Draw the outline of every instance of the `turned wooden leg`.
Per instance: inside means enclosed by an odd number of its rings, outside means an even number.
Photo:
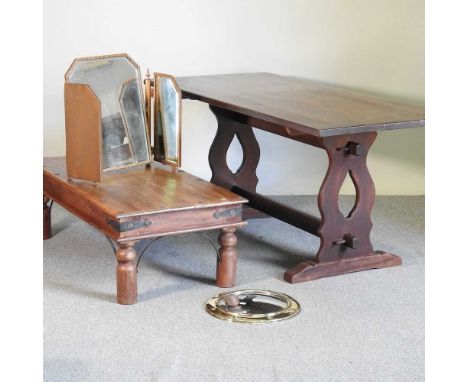
[[[123,243],[120,243],[116,255],[118,262],[116,271],[117,291],[117,303],[127,305],[136,303],[137,299],[137,272],[135,260],[136,256],[136,252],[134,248],[134,242],[127,242]]]
[[[43,240],[51,239],[52,235],[51,222],[51,212],[52,202],[50,203],[49,204],[50,198],[43,196]]]
[[[237,243],[237,238],[235,234],[236,228],[228,227],[221,230],[218,241],[221,246],[217,261],[216,284],[220,287],[234,287],[236,283],[237,253],[235,247]]]
[[[292,283],[301,282],[346,273],[375,268],[389,267],[401,264],[401,259],[397,256],[380,251],[374,251],[370,239],[370,234],[372,227],[371,212],[375,199],[375,188],[366,163],[367,154],[378,133],[372,132],[322,138],[322,147],[326,150],[329,160],[329,166],[318,196],[318,205],[321,215],[321,222],[318,232],[320,239],[320,248],[314,260],[304,262],[285,273],[285,280]],[[356,189],[356,203],[348,215],[344,216],[339,207],[339,191],[345,179],[349,173]]]

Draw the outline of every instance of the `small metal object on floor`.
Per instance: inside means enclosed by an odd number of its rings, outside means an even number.
[[[215,317],[226,321],[233,322],[250,323],[254,324],[272,322],[288,319],[296,315],[300,312],[300,305],[295,299],[285,294],[267,290],[260,290],[251,289],[245,290],[232,291],[220,294],[206,301],[205,306],[207,312]]]

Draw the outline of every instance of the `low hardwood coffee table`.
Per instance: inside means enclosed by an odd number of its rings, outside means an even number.
[[[315,81],[266,73],[250,73],[176,78],[184,97],[208,103],[218,122],[218,130],[209,152],[209,162],[212,172],[211,182],[224,187],[248,199],[251,207],[319,237],[320,247],[315,257],[298,265],[284,274],[285,281],[293,283],[367,269],[388,267],[401,264],[400,257],[381,251],[374,251],[370,239],[372,225],[370,214],[375,198],[374,185],[366,164],[367,154],[379,131],[424,126],[424,108],[400,102],[396,102],[380,96]],[[251,127],[260,129],[325,150],[329,159],[329,166],[318,195],[319,218],[280,204],[257,193],[256,188],[258,181],[256,170],[260,156],[260,148]],[[338,202],[339,191],[348,173],[352,179],[356,189],[356,203],[350,213],[345,216],[340,210]],[[238,139],[244,151],[243,164],[234,174],[226,164],[226,154],[235,135]]]
[[[221,287],[231,287],[235,285],[237,252],[235,248],[237,241],[235,230],[247,223],[242,221],[242,205],[247,200],[227,190],[179,170],[173,173],[170,168],[159,163],[106,173],[102,183],[97,183],[68,179],[64,158],[44,158],[43,186],[44,239],[51,238],[51,205],[54,200],[75,215],[96,228],[109,238],[117,243],[116,255],[118,263],[116,272],[117,286],[117,302],[121,304],[134,304],[137,299],[137,279],[135,243],[140,240],[175,234],[205,230],[221,229],[219,240],[220,248],[218,252],[216,278],[217,285]]]

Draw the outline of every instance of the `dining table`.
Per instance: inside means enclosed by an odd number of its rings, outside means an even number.
[[[262,214],[273,217],[318,237],[321,241],[317,252],[310,254],[310,258],[298,264],[284,273],[284,278],[287,282],[296,283],[363,270],[396,266],[402,263],[401,257],[383,250],[374,250],[370,237],[372,228],[371,211],[375,201],[375,187],[366,162],[370,150],[379,132],[389,130],[425,127],[424,106],[383,95],[314,80],[268,73],[244,73],[177,77],[183,98],[207,103],[217,119],[218,128],[208,155],[208,160],[212,173],[211,182],[227,189],[248,200],[249,209],[245,211],[244,218],[258,217]],[[320,216],[315,216],[295,208],[287,206],[257,192],[258,176],[256,172],[261,151],[253,129],[258,129],[306,144],[325,151],[328,157],[328,167],[317,197]],[[355,204],[349,213],[343,213],[339,206],[340,190],[348,174],[353,182],[356,192]],[[227,164],[227,152],[236,136],[244,152],[240,167],[233,172]],[[281,167],[270,169],[276,176],[281,177]]]

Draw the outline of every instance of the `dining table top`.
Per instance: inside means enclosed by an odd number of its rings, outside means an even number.
[[[417,127],[424,127],[425,114],[423,105],[411,102],[398,100],[389,96],[358,90],[343,86],[301,78],[267,73],[244,73],[238,74],[207,75],[176,78],[184,98],[198,100],[243,115],[287,128],[295,132],[319,137]]]

